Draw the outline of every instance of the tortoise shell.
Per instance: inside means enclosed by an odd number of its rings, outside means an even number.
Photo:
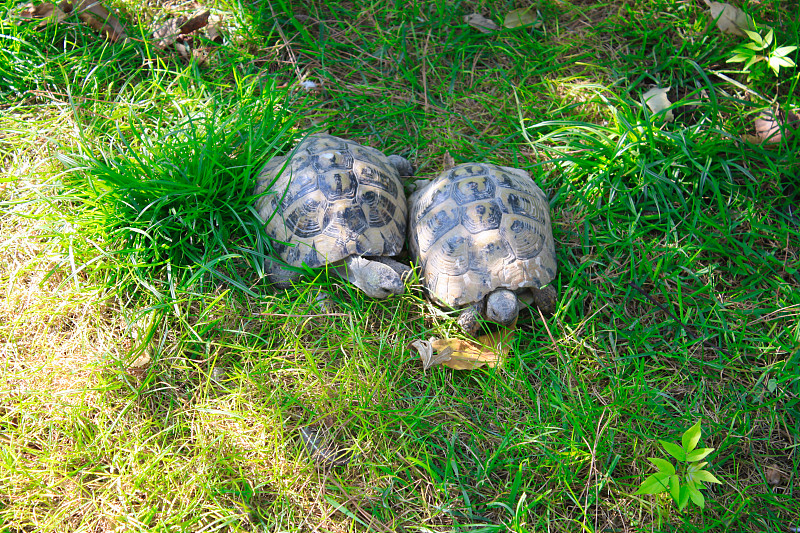
[[[490,164],[467,163],[457,166],[442,173],[411,200],[409,246],[421,270],[422,281],[429,294],[437,301],[455,308],[478,302],[497,288],[515,290],[527,287],[540,288],[555,278],[556,262],[548,202],[543,192],[524,170]]]
[[[387,256],[399,254],[404,244],[407,219],[407,203],[398,172],[385,155],[378,150],[333,136],[319,134],[306,137],[289,155],[271,159],[259,173],[256,194],[267,193],[257,199],[256,206],[259,214],[266,223],[266,231],[274,240],[274,249],[287,264],[298,267],[304,265],[314,268],[337,262],[350,256]]]

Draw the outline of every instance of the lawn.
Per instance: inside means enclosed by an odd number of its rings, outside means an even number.
[[[103,4],[124,27],[103,26],[63,1],[49,19],[12,0],[0,3],[0,533],[87,531],[391,531],[422,532],[645,531],[798,531],[800,524],[800,207],[799,61],[800,23],[795,2],[738,0],[716,20],[708,4],[699,0],[378,3],[364,1],[153,3],[145,5],[119,0]],[[462,337],[454,312],[430,304],[416,276],[403,295],[375,301],[327,271],[310,272],[286,291],[269,286],[263,264],[273,248],[253,207],[253,187],[262,165],[314,131],[326,131],[412,160],[418,177],[431,178],[453,163],[490,162],[528,170],[549,198],[558,263],[556,312],[550,316],[523,309],[501,366],[474,369],[424,368],[412,341]],[[660,495],[650,476],[674,467],[680,445],[714,448],[699,462],[719,483],[699,480],[691,491],[668,485]],[[169,38],[169,20],[209,10],[195,31]],[[700,422],[700,442],[682,435]]]

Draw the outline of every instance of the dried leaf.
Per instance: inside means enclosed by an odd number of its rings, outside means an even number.
[[[185,21],[180,27],[180,34],[188,34],[199,29],[204,27],[208,24],[208,20],[211,12],[207,10],[203,12],[194,16],[188,20]]]
[[[749,17],[741,10],[727,3],[715,2],[704,0],[710,11],[712,17],[716,20],[716,24],[723,33],[728,33],[740,36],[745,36],[745,31],[751,30],[755,29]]]
[[[440,353],[438,357],[448,357],[440,364],[456,370],[470,370],[479,368],[483,366],[495,367],[502,363],[503,359],[509,352],[511,338],[515,330],[513,328],[503,329],[497,332],[479,337],[476,342],[459,339],[449,339],[433,340],[431,344],[433,349]]]
[[[35,6],[31,3],[29,3],[24,6],[24,9],[20,12],[19,17],[25,20],[30,20],[34,18],[40,18],[36,14],[38,9],[43,5],[47,4],[40,4]],[[50,12],[52,13],[52,9]]]
[[[346,466],[353,458],[354,454],[351,450],[338,446],[330,436],[328,431],[323,427],[317,424],[311,424],[299,429],[301,439],[309,455],[316,464],[321,467],[326,468],[337,466]]]
[[[156,41],[155,45],[162,49],[165,49],[174,44],[180,32],[180,28],[186,20],[185,17],[180,17],[171,19],[167,21],[153,32],[153,36]]]
[[[206,34],[208,39],[217,43],[223,43],[223,37],[220,28],[220,24],[210,24],[206,29]]]
[[[499,26],[491,20],[484,17],[481,14],[473,13],[464,17],[464,22],[484,33],[490,33],[499,29]]]
[[[62,2],[57,6],[51,3],[44,3],[36,5],[28,4],[24,10],[20,13],[20,17],[26,20],[39,19],[43,19],[36,28],[39,29],[50,23],[59,23],[65,19],[73,7],[67,2]]]
[[[643,94],[643,99],[653,114],[666,110],[664,117],[665,121],[670,122],[674,120],[672,110],[667,110],[672,104],[666,96],[671,87],[665,88],[652,88]]]
[[[780,131],[780,125],[771,112],[763,112],[754,122],[756,133],[756,142],[773,143],[779,143],[782,137]]]
[[[440,364],[448,360],[452,351],[444,353],[440,353],[434,358],[432,342],[436,339],[432,338],[428,341],[422,340],[415,340],[410,344],[419,352],[423,365],[424,371],[432,367]]]
[[[527,25],[533,24],[537,22],[536,14],[532,11],[532,7],[530,7],[516,9],[510,12],[505,16],[504,23],[504,27],[511,29]],[[538,27],[542,24],[540,20],[534,27]]]
[[[178,51],[179,55],[185,59],[189,59],[191,52],[190,47],[185,44],[181,42],[175,42],[174,45],[175,49]]]
[[[95,30],[105,34],[110,41],[126,40],[127,36],[121,23],[101,4],[94,0],[82,0],[76,7],[79,18]]]
[[[55,6],[51,3],[44,3],[35,5],[28,3],[20,14],[21,18],[28,20],[36,18],[46,18],[52,16]]]
[[[748,138],[751,142],[759,143],[772,144],[781,142],[785,137],[790,140],[794,133],[800,126],[800,115],[790,111],[785,113],[779,110],[774,111],[768,110],[762,112],[754,121],[756,135]]]
[[[440,339],[433,342],[434,349],[438,351],[441,355],[447,358],[441,363],[450,368],[458,370],[470,370],[479,368],[485,365],[492,367],[496,366],[499,362],[498,354],[490,350],[486,350],[472,342],[460,339]]]
[[[780,484],[782,477],[781,473],[779,469],[776,465],[770,465],[766,468],[765,475],[766,479],[768,483],[772,486],[776,486]]]
[[[144,368],[148,366],[151,361],[151,356],[146,352],[139,355],[129,366],[131,368]]]
[[[209,61],[210,53],[209,49],[206,47],[202,47],[198,48],[192,48],[192,58],[198,63],[202,65],[207,65]]]

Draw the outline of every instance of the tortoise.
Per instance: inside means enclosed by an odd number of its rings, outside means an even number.
[[[407,203],[400,175],[411,175],[412,169],[408,161],[398,156],[386,156],[378,150],[327,134],[308,135],[289,155],[271,158],[259,173],[255,192],[257,196],[256,207],[280,259],[288,266],[318,268],[327,266],[361,289],[370,297],[385,298],[392,294],[401,294],[404,289],[403,276],[411,268],[388,258],[403,249],[407,222]],[[266,266],[269,278],[279,287],[286,287],[301,276],[301,271],[285,268],[277,261],[267,259]]]
[[[421,281],[431,299],[440,304],[462,310],[459,323],[466,333],[474,335],[479,329],[479,316],[507,327],[516,321],[520,306],[518,297],[532,302],[545,312],[552,313],[555,306],[555,290],[549,287],[540,289],[555,278],[557,266],[547,197],[524,170],[494,164],[466,163],[444,171],[409,198],[409,249],[421,271]]]

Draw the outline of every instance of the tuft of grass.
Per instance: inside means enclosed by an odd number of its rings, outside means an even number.
[[[247,93],[223,103],[214,99],[202,99],[183,109],[176,116],[170,113],[149,115],[144,119],[133,112],[128,116],[125,131],[117,129],[116,134],[99,146],[93,139],[82,138],[76,154],[59,154],[58,158],[68,170],[61,177],[64,189],[62,200],[76,205],[69,220],[76,231],[108,246],[108,252],[120,256],[110,263],[122,267],[110,273],[109,283],[115,285],[133,284],[154,294],[160,300],[168,293],[174,294],[191,287],[194,281],[209,282],[218,279],[231,283],[239,290],[249,293],[248,284],[236,269],[243,265],[262,273],[268,246],[261,222],[252,207],[256,174],[265,160],[279,152],[289,139],[292,122],[286,114],[285,95],[277,92],[268,97]]]

